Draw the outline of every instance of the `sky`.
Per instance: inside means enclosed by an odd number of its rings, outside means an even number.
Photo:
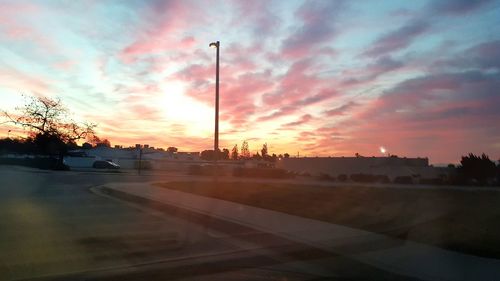
[[[243,1],[138,1],[18,1],[0,1],[0,109],[11,110],[24,103],[22,95],[44,96],[61,99],[76,120],[97,122],[97,134],[115,144],[127,146],[140,143],[158,147],[176,146],[182,151],[198,151],[213,148],[215,77],[215,50],[208,47],[210,42],[220,40],[220,146],[229,148],[246,140],[254,153],[267,143],[270,152],[304,156],[380,156],[382,146],[391,154],[408,157],[429,157],[431,163],[457,163],[465,153],[485,153],[495,160],[500,159],[500,1],[486,0],[400,1],[298,1],[294,0],[278,1],[261,0]],[[22,136],[26,133],[3,122],[0,126],[0,136]]]

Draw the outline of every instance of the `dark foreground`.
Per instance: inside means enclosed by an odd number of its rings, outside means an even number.
[[[221,221],[193,216],[187,212],[171,208],[159,209],[106,197],[92,191],[91,187],[111,182],[125,182],[159,180],[167,180],[172,176],[143,176],[120,174],[41,171],[0,165],[0,280],[332,280],[368,279],[373,280],[393,280],[408,279],[375,269],[343,257],[335,256],[318,249],[279,238],[275,236]]]
[[[379,187],[365,186],[322,186],[304,183],[298,184],[260,182],[241,182],[237,184],[222,182],[214,185],[209,182],[181,182],[170,182],[156,185],[161,187],[224,200],[323,221],[378,233],[404,240],[410,240],[454,251],[482,257],[500,259],[500,225],[498,221],[500,214],[500,188],[454,187],[443,188],[439,186],[424,188],[417,186],[408,186],[399,188],[392,186]]]

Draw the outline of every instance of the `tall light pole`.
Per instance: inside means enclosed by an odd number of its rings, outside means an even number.
[[[214,143],[214,158],[216,162],[218,159],[218,151],[219,145],[218,147],[219,137],[219,55],[220,43],[221,42],[217,41],[209,44],[209,47],[217,49],[216,50],[216,76],[215,97],[215,122]]]

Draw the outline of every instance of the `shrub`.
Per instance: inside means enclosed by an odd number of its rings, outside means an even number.
[[[413,180],[411,176],[399,176],[394,179],[394,183],[403,184],[412,184],[413,182]]]
[[[350,179],[355,182],[368,183],[372,183],[376,182],[377,178],[378,177],[368,174],[363,174],[359,173],[361,174],[354,174],[350,175]]]
[[[376,177],[376,182],[381,183],[390,183],[390,180],[388,176],[386,175],[378,175],[374,176]]]
[[[319,180],[328,181],[335,181],[335,178],[328,174],[324,173],[320,173],[320,175],[318,177]]]
[[[471,153],[467,156],[462,156],[461,164],[458,168],[458,172],[459,174],[458,178],[465,183],[469,184],[472,183],[477,183],[481,185],[487,184],[493,181],[496,175],[496,167],[494,162],[490,160],[488,156],[484,154],[480,156],[475,155]]]
[[[337,179],[342,182],[348,181],[347,180],[348,178],[346,174],[342,174],[338,176]]]

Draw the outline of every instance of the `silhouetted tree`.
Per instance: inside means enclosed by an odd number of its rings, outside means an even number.
[[[92,147],[92,145],[90,143],[86,142],[82,144],[82,149],[91,149]]]
[[[258,152],[252,156],[252,159],[259,160],[263,159],[262,158],[262,157]]]
[[[287,153],[286,152],[283,156],[285,157],[283,158],[288,158],[291,156]]]
[[[237,144],[235,144],[232,149],[231,154],[231,159],[234,160],[238,160],[238,148]]]
[[[16,153],[21,154],[28,154],[37,153],[37,148],[32,138],[28,138],[24,139],[19,138],[13,139],[15,138],[2,138],[4,139],[0,139],[0,154]]]
[[[111,147],[111,144],[109,140],[107,139],[100,139],[96,137],[98,140],[95,144],[96,147]]]
[[[266,159],[268,155],[268,150],[267,143],[264,143],[262,148],[261,150],[261,154],[262,158]]]
[[[251,157],[249,149],[249,146],[247,141],[243,141],[241,148],[241,158],[245,159],[249,159]]]
[[[273,153],[271,157],[271,161],[273,162],[277,162],[276,161],[278,157],[277,155]]]
[[[55,134],[37,134],[34,139],[34,143],[35,143],[39,151],[38,152],[43,154],[56,155],[62,160],[62,156],[68,152],[68,148],[65,142]]]
[[[463,156],[460,162],[461,164],[458,168],[459,175],[463,177],[467,180],[474,180],[483,185],[496,176],[496,167],[494,162],[490,160],[488,156],[484,152],[481,156],[477,156],[471,153],[467,156]]]
[[[3,110],[3,115],[7,118],[9,122],[28,130],[28,137],[31,138],[36,147],[36,152],[45,154],[58,155],[58,165],[62,165],[63,155],[67,153],[69,147],[74,147],[77,139],[89,138],[94,135],[95,124],[87,123],[78,124],[70,118],[67,108],[63,105],[60,99],[53,99],[45,97],[25,97],[26,103],[21,107],[16,107],[14,114]]]
[[[496,162],[498,163],[497,166],[497,180],[496,184],[499,185],[500,185],[500,159]]]
[[[204,160],[208,160],[209,161],[214,159],[214,150],[205,150],[201,152],[200,157],[200,158]]]
[[[228,149],[226,148],[224,148],[221,153],[219,150],[219,159],[225,160],[229,160],[229,153],[230,153]]]
[[[172,153],[174,153],[178,151],[178,148],[176,147],[168,147],[167,150],[167,152]]]
[[[210,161],[215,160],[215,155],[214,150],[205,150],[201,152],[200,157],[201,159]],[[229,150],[225,148],[221,151],[219,149],[218,154],[218,159],[221,160],[228,160],[229,158]]]

